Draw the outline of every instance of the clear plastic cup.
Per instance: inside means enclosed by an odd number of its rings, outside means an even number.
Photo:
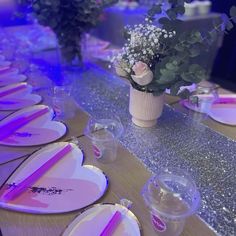
[[[211,10],[212,2],[207,0],[203,1],[195,1],[195,2],[197,6],[197,10],[199,15],[204,15],[209,14]]]
[[[68,114],[70,111],[69,107],[70,101],[71,97],[70,99],[72,89],[72,85],[64,85],[60,86],[54,86],[52,89],[52,106],[55,112],[56,116],[59,120],[63,120],[70,117],[70,115]]]
[[[191,105],[196,107],[196,108],[199,112],[208,114],[209,111],[212,105],[218,98],[219,97],[218,94],[216,86],[212,84],[206,84],[202,85],[197,85],[196,89],[191,95],[189,98],[189,102]]]
[[[176,236],[180,235],[183,230],[185,223],[185,219],[189,216],[194,214],[198,208],[200,203],[200,195],[193,180],[188,174],[181,170],[176,168],[167,168],[165,169],[161,169],[158,174],[149,179],[142,190],[142,194],[146,204],[149,208],[151,221],[155,231],[156,231],[157,235],[164,236]]]
[[[115,118],[109,119],[103,118],[101,119],[90,119],[87,126],[85,131],[85,135],[91,140],[93,148],[94,155],[96,159],[104,163],[107,163],[115,161],[117,156],[117,148],[118,144],[117,139],[122,135],[123,131],[123,126],[120,121],[119,118]]]

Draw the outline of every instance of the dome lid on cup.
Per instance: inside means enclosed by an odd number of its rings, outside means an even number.
[[[200,202],[200,195],[194,182],[192,178],[184,171],[180,169],[174,168],[168,168],[159,170],[157,174],[149,179],[145,185],[143,189],[142,194],[146,203],[150,210],[154,211],[161,216],[171,219],[181,219],[189,216],[195,213],[199,206]]]

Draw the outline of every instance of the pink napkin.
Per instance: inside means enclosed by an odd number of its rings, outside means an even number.
[[[10,136],[11,135],[19,129],[37,118],[45,114],[49,111],[48,108],[44,108],[44,109],[38,111],[26,117],[20,117],[0,127],[0,141]]]
[[[213,103],[216,104],[236,104],[236,98],[227,97],[223,97],[218,99]]]
[[[118,226],[122,219],[122,215],[120,211],[116,211],[115,213],[110,220],[100,235],[101,236],[112,236],[112,234],[115,230],[117,226]]]
[[[4,73],[10,69],[10,67],[8,66],[1,66],[0,69],[0,74]]]
[[[23,89],[26,88],[26,84],[25,84],[18,86],[2,92],[0,92],[0,98],[11,94],[18,91]]]
[[[5,201],[9,201],[12,200],[18,196],[23,192],[30,186],[31,186],[42,176],[55,164],[61,159],[69,153],[72,149],[71,145],[69,144],[66,146],[61,150],[57,153],[45,163],[35,171],[29,176],[26,178],[15,187],[4,195],[3,198]]]

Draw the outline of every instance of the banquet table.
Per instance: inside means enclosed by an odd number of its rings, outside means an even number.
[[[74,111],[70,117],[62,119],[68,127],[68,133],[58,141],[73,140],[77,139],[79,147],[83,150],[85,158],[85,164],[90,164],[100,168],[109,178],[109,188],[102,198],[96,202],[101,203],[119,203],[121,198],[127,198],[133,202],[132,211],[137,217],[141,225],[143,235],[151,236],[156,234],[152,227],[147,209],[141,195],[142,187],[151,175],[157,171],[159,167],[174,166],[187,170],[193,176],[200,191],[202,200],[202,205],[197,215],[188,218],[182,236],[209,236],[218,234],[223,235],[235,235],[235,180],[236,128],[220,124],[205,116],[201,116],[196,120],[193,112],[190,112],[181,106],[178,98],[166,94],[166,104],[162,116],[158,121],[157,126],[151,129],[145,129],[139,128],[132,124],[128,109],[129,86],[127,82],[115,76],[113,72],[107,69],[107,64],[102,66],[98,63],[94,64],[89,62],[83,71],[67,71],[67,78],[72,80],[76,90],[69,99],[67,109]],[[82,210],[78,210],[70,213],[39,215],[0,209],[0,226],[3,236],[20,235],[60,235],[65,228]],[[123,136],[121,137],[116,161],[105,165],[93,158],[91,141],[82,133],[90,116],[97,117],[107,117],[112,114],[118,115],[121,119],[125,129]],[[0,184],[3,184],[12,173],[29,155],[44,146],[24,147],[19,148],[0,146]],[[45,67],[49,69],[48,64],[53,61],[54,50],[35,54],[36,62],[41,58],[45,63]],[[48,90],[35,90],[43,96],[43,104],[52,105]],[[29,78],[29,82],[35,82],[34,78]],[[0,112],[2,118],[8,114]],[[45,76],[38,80],[45,80]]]
[[[82,134],[89,116],[82,108],[83,106],[90,114],[94,113],[103,113],[103,110],[93,111],[97,109],[94,105],[96,98],[90,103],[81,99],[84,94],[80,94],[78,90],[79,98],[74,100],[80,101],[80,107],[77,107],[76,115],[71,119],[65,121],[69,127],[67,135],[60,140],[67,140],[72,136],[78,137],[78,142],[85,155],[85,164],[91,164],[96,166],[103,170],[109,178],[110,185],[108,190],[99,202],[109,202],[116,203],[122,198],[126,198],[133,201],[133,205],[132,210],[139,220],[141,224],[143,235],[155,235],[149,219],[148,211],[143,201],[140,193],[143,185],[151,175],[150,170],[146,169],[136,156],[120,144],[119,147],[117,160],[110,164],[103,164],[95,160],[93,156],[91,144],[89,140]],[[3,235],[32,235],[32,230],[35,235],[59,235],[63,230],[74,218],[80,211],[69,213],[49,215],[36,215],[1,209],[1,214],[0,224]],[[1,147],[6,153],[12,150],[16,152],[20,150],[23,155],[15,160],[10,160],[0,164],[0,171],[1,175],[0,180],[2,184],[19,164],[32,152],[40,147],[21,148]],[[188,219],[185,229],[182,235],[215,235],[215,232],[197,216],[193,216]],[[90,70],[86,71],[92,85],[93,80],[97,79],[97,85],[100,89],[96,92],[101,96],[106,83],[92,72],[93,70],[104,73],[103,68],[95,65],[90,65]],[[116,78],[108,72],[109,78],[110,83],[113,79],[114,86],[119,85],[120,88],[115,95],[109,93],[108,99],[119,99],[113,96],[121,96],[120,92],[127,87],[126,83]],[[178,99],[167,95],[166,102],[175,106],[178,104]],[[80,81],[80,87],[89,86],[85,79]],[[141,129],[132,126],[133,131]],[[112,88],[111,83],[107,89],[108,91]],[[1,154],[3,159],[6,156]],[[105,97],[103,102],[107,102]],[[106,109],[105,104],[102,109]],[[89,89],[95,89],[93,86]],[[230,128],[235,131],[236,128]],[[111,108],[107,107],[108,111]],[[84,91],[86,94],[88,91]],[[225,128],[227,132],[227,126]],[[149,135],[151,134],[149,129]]]
[[[85,164],[95,165],[105,172],[109,179],[109,187],[107,193],[98,201],[105,203],[119,203],[121,198],[125,198],[129,199],[133,202],[132,211],[138,218],[141,225],[142,235],[156,235],[152,227],[149,217],[149,213],[140,194],[142,187],[151,175],[151,174],[143,165],[140,161],[125,148],[121,145],[119,145],[118,152],[118,156],[115,162],[108,164],[103,164],[94,159],[91,144],[87,137],[83,136],[78,138],[78,146],[84,151],[85,159]],[[10,211],[11,210],[0,209],[0,224],[3,235],[32,235],[32,232],[35,236],[52,235],[60,235],[65,228],[81,211],[75,211],[70,213],[46,215],[36,215],[25,213]],[[197,216],[193,216],[188,219],[185,229],[182,235],[184,236],[197,235],[208,236],[216,234]],[[0,171],[1,175],[0,180],[2,184],[11,173],[25,158],[25,157],[12,161],[0,165]],[[78,126],[82,129],[85,125],[81,122],[81,117],[77,116],[77,120],[78,122],[71,125],[72,129]],[[85,112],[79,111],[85,114]]]

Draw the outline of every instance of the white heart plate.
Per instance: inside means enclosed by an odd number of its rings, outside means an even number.
[[[211,107],[208,114],[214,120],[224,124],[235,126],[236,124],[236,94],[227,94],[223,95],[220,95],[220,97]]]
[[[53,121],[54,113],[53,109],[49,108],[44,105],[35,105],[20,110],[15,112],[4,119],[0,123],[0,128],[7,123],[24,116],[28,116],[34,113],[43,109],[48,108],[49,110],[48,112],[27,124],[19,129],[14,133],[8,137],[2,140],[0,140],[0,144],[4,145],[13,146],[29,146],[45,144],[49,143],[58,139],[62,137],[66,133],[67,129],[65,125],[61,122]]]
[[[7,181],[0,193],[0,205],[1,207],[13,210],[38,214],[48,214],[69,212],[83,208],[95,202],[103,195],[107,188],[108,183],[106,177],[101,170],[93,166],[83,165],[83,153],[76,145],[71,143],[73,149],[59,161],[33,184],[33,186],[29,186],[27,190],[23,192],[15,198],[7,202],[5,202],[2,198],[10,189],[26,178],[66,146],[69,144],[66,142],[61,142],[48,145],[35,153],[22,163]]]
[[[37,104],[42,100],[41,96],[36,94],[32,94],[32,86],[26,83],[16,83],[18,84],[14,84],[3,87],[0,88],[0,110],[17,110],[30,106]],[[13,90],[15,89],[17,91],[15,91],[4,96],[1,96],[2,93]],[[17,90],[18,89],[17,88],[21,87],[22,88]]]
[[[76,236],[80,235],[87,236],[100,236],[103,230],[106,226],[116,211],[120,211],[122,213],[122,217],[121,221],[115,229],[111,236],[141,236],[140,229],[140,225],[137,218],[133,213],[123,206],[119,204],[98,204],[85,211],[77,217],[75,219],[70,225],[68,225],[62,236]]]
[[[5,61],[5,56],[1,55],[0,56],[0,62]]]
[[[10,71],[6,71],[6,73],[1,73],[0,76],[0,86],[5,86],[16,83],[22,82],[26,80],[27,80],[27,76],[26,76],[22,74],[18,74],[18,70],[8,70]]]
[[[0,61],[0,71],[2,70],[6,70],[5,69],[10,67],[11,63],[10,61],[7,61],[3,60],[5,61]]]
[[[3,79],[12,75],[18,74],[19,73],[19,69],[15,68],[7,68],[6,70],[2,71],[0,71],[0,79],[2,79],[3,77]]]

